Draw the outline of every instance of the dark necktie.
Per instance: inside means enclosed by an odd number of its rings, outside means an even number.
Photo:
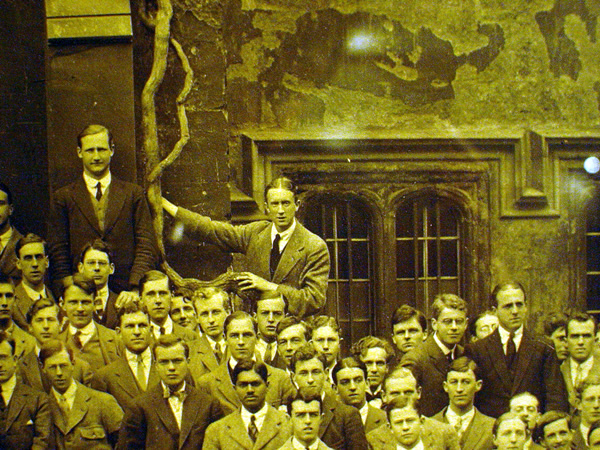
[[[270,343],[268,343],[264,354],[263,362],[269,364],[272,362],[273,356],[273,347],[274,343],[272,342]]]
[[[80,330],[77,330],[73,336],[73,340],[75,345],[78,349],[82,349],[83,346],[81,340],[81,334],[82,334]]]
[[[509,338],[507,342],[506,353],[507,364],[510,368],[512,366],[516,353],[516,346],[514,340],[515,335],[514,332],[510,332]]]
[[[218,364],[220,364],[222,360],[223,356],[223,355],[220,343],[218,342],[215,343],[214,353]]]
[[[256,439],[258,434],[258,430],[256,424],[256,416],[252,414],[250,418],[250,422],[248,428],[248,432],[250,437],[253,442],[256,442]]]
[[[3,396],[2,395],[2,388],[0,385],[0,414],[4,412],[6,408],[6,404]]]
[[[159,332],[160,336],[166,335],[165,334],[166,330],[165,327],[161,327],[163,326],[159,327]]]
[[[279,234],[276,234],[275,238],[274,238],[272,247],[270,255],[270,275],[272,279],[275,272],[280,259],[281,255],[279,247],[279,243],[281,238]]]
[[[381,396],[382,390],[379,390],[376,394],[372,394],[370,391],[366,391],[366,398],[367,402],[369,402],[374,399],[380,399],[381,401]]]
[[[101,184],[99,181],[96,186],[96,193],[95,197],[97,201],[100,201],[102,197],[102,189]]]

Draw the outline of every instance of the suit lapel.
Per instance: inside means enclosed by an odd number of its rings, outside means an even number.
[[[162,391],[162,385],[157,385],[152,393],[152,404],[155,406],[157,415],[167,430],[171,435],[176,435],[180,433],[175,417],[168,402],[168,399],[164,398]]]
[[[20,380],[19,382],[18,380],[9,403],[8,408],[5,425],[5,430],[9,429],[25,405],[30,401],[29,394],[22,389]]]
[[[8,242],[0,254],[0,268],[2,272],[10,275],[9,272],[13,270],[16,257],[15,254],[15,248],[17,241],[23,236],[13,226],[11,236]]]
[[[518,352],[517,352],[514,371],[515,375],[515,379],[512,388],[511,396],[517,392],[519,386],[526,374],[529,374],[528,368],[532,361],[531,354],[533,354],[533,343],[528,334],[524,330],[522,337]]]
[[[248,432],[244,425],[241,415],[240,411],[238,410],[230,415],[226,423],[227,431],[228,436],[229,436],[239,444],[242,448],[246,449],[261,448],[259,447],[255,447],[253,443],[248,434]],[[266,418],[262,428],[261,433],[259,433],[257,440],[257,444],[263,429],[265,430]]]
[[[448,364],[448,359],[440,348],[435,341],[432,334],[428,339],[426,343],[427,347],[427,352],[431,360],[432,364],[441,374],[445,374],[447,372]]]
[[[107,329],[100,324],[96,323],[96,328],[97,332],[102,355],[105,362],[105,364],[109,364],[113,360],[117,359],[117,356],[109,345],[113,343],[113,337],[106,333]]]
[[[114,372],[116,379],[117,384],[126,392],[131,396],[135,397],[142,393],[127,361],[125,358],[118,360],[118,366]]]
[[[82,214],[100,237],[102,235],[93,205],[83,177],[80,177],[78,181],[74,184],[73,191],[73,198],[77,206],[80,210]]]
[[[239,404],[239,399],[235,391],[231,380],[228,371],[227,360],[225,360],[225,363],[220,365],[214,372],[214,376],[217,383],[217,388],[225,398],[228,401],[237,407]]]
[[[330,394],[326,393],[324,398],[323,405],[324,412],[319,431],[319,438],[321,438],[324,434],[332,420],[333,419],[336,407],[335,401]]]
[[[258,434],[254,449],[259,450],[266,446],[280,431],[282,425],[282,421],[276,417],[275,410],[271,407],[267,405],[267,412],[262,426],[260,431]]]
[[[465,431],[460,441],[461,447],[467,442],[471,444],[468,446],[476,448],[479,446],[477,445],[485,436],[485,434],[480,432],[480,428],[482,428],[481,419],[481,414],[476,408],[472,421],[471,422]]]
[[[113,177],[112,177],[108,192],[107,209],[105,220],[105,229],[104,234],[108,235],[116,223],[120,213],[126,202],[126,194],[121,181]]]
[[[196,392],[191,389],[187,383],[186,385],[186,397],[183,403],[181,430],[179,436],[179,448],[182,448],[190,433],[192,426],[196,421],[199,409],[201,399],[197,398]]]
[[[368,408],[368,412],[367,417],[365,423],[365,430],[370,430],[374,429],[383,424],[383,423],[380,418],[376,418],[374,412],[377,410],[369,404]]]
[[[70,412],[69,411],[68,420],[66,426],[66,435],[76,426],[81,422],[87,413],[89,406],[88,402],[90,398],[83,385],[77,383],[77,390],[75,396],[74,402]]]
[[[570,397],[574,389],[573,386],[571,375],[571,370],[570,359],[568,356],[567,359],[561,364],[560,369],[568,392]]]
[[[298,262],[301,256],[305,245],[303,238],[303,226],[298,222],[296,222],[296,227],[285,248],[281,256],[279,263],[273,276],[273,283],[280,283]]]
[[[509,369],[507,365],[504,351],[501,343],[499,331],[495,330],[494,332],[486,342],[485,348],[488,353],[488,358],[492,361],[496,371],[505,385],[507,390],[511,390],[513,384],[511,378]]]
[[[38,361],[37,356],[34,351],[27,353],[22,359],[21,363],[24,369],[23,371],[24,379],[28,382],[30,386],[37,390],[44,391],[44,384],[42,378],[43,375],[40,368]]]

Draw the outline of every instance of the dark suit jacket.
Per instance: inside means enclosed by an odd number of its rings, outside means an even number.
[[[148,205],[142,187],[118,179],[113,176],[108,193],[108,202],[104,231],[100,230],[98,222],[90,196],[82,176],[78,180],[56,191],[52,198],[49,232],[51,267],[54,281],[72,275],[76,268],[75,264],[80,252],[85,244],[98,238],[103,240],[112,248],[115,272],[109,279],[110,288],[118,292],[138,285],[141,277],[145,272],[155,267],[157,262],[157,248]]]
[[[323,402],[323,413],[319,430],[319,438],[330,447],[337,450],[356,450],[368,448],[364,427],[361,419],[360,414],[356,408],[346,405],[336,399],[333,395],[326,393]]]
[[[66,450],[111,449],[109,436],[114,435],[119,430],[123,416],[123,412],[114,398],[108,394],[91,389],[78,383],[74,403],[66,421],[52,392],[49,396],[53,422],[54,426],[55,448],[59,450]]]
[[[495,419],[492,418],[481,413],[475,408],[475,413],[471,422],[463,434],[460,440],[460,445],[462,450],[488,450],[493,448],[493,440],[492,429]],[[443,423],[448,424],[448,422],[445,415],[447,407],[431,418]]]
[[[15,247],[18,240],[23,237],[21,233],[13,227],[12,235],[7,244],[0,254],[0,273],[6,275],[15,280],[21,280],[21,275],[20,270],[16,266],[16,260]]]
[[[113,396],[124,410],[131,406],[134,398],[145,393],[140,387],[125,357],[121,356],[115,361],[97,371],[92,378],[91,383],[92,388],[109,394]],[[147,390],[159,384],[160,380],[154,364],[151,364]]]
[[[261,428],[254,443],[250,438],[247,429],[244,425],[240,411],[238,410],[210,425],[207,430],[202,450],[277,450],[284,444],[291,435],[291,426],[289,419],[285,413],[268,406],[268,410]]]
[[[200,377],[196,380],[196,386],[208,392],[218,400],[224,413],[228,414],[238,409],[241,404],[231,380],[227,366],[227,359],[223,364],[219,365],[217,369]],[[268,386],[266,396],[266,402],[276,408],[287,403],[287,402],[294,394],[294,389],[290,379],[284,371],[267,365],[268,373]]]
[[[127,411],[119,437],[118,449],[135,450],[141,449],[152,450],[196,450],[201,448],[203,443],[206,429],[208,425],[222,417],[222,413],[218,403],[214,398],[186,383],[186,397],[183,404],[181,431],[178,426],[167,399],[163,395],[162,384],[159,384],[142,395],[135,398],[132,405]]]
[[[271,247],[271,221],[258,221],[245,225],[235,226],[222,222],[213,221],[209,218],[179,207],[177,217],[185,226],[201,239],[214,244],[226,251],[245,254],[249,271],[265,279],[278,284],[278,290],[286,300],[290,314],[301,317],[318,312],[325,305],[329,268],[329,255],[327,247],[323,240],[298,223],[286,246],[272,279],[270,275],[269,264]]]
[[[527,391],[536,396],[540,402],[540,412],[551,410],[569,411],[565,386],[554,349],[543,341],[531,335],[525,329],[514,363],[514,380],[507,365],[498,329],[489,336],[468,345],[465,353],[476,362],[482,375],[483,385],[475,400],[476,407],[484,414],[493,417],[497,417],[508,410],[510,398],[519,393]]]
[[[96,323],[96,327],[102,356],[103,363],[98,366],[98,363],[90,359],[85,351],[85,347],[81,350],[76,348],[71,336],[69,334],[69,330],[68,326],[59,336],[59,339],[63,340],[69,346],[73,349],[76,356],[88,362],[94,370],[109,364],[120,356],[121,352],[120,347],[121,345],[115,331]]]
[[[106,327],[114,330],[118,326],[118,322],[117,311],[115,305],[116,300],[118,296],[116,293],[109,289],[109,295],[106,303],[104,313],[100,319],[94,312],[94,320],[102,325]]]
[[[43,372],[38,361],[38,357],[35,350],[25,354],[19,362],[17,371],[24,384],[28,385],[36,390],[48,393],[51,387],[51,383]],[[91,381],[93,373],[89,364],[80,358],[74,357],[73,379],[85,385],[89,385]]]
[[[34,301],[27,293],[21,282],[15,288],[15,299],[13,304],[12,313],[13,321],[20,327],[25,330],[28,330],[28,324],[26,319],[26,315]],[[50,300],[55,301],[49,288],[45,287]]]
[[[569,402],[570,406],[570,412],[573,413],[577,410],[577,400],[575,388],[574,388],[571,376],[571,368],[570,357],[566,357],[568,358],[561,364],[560,368],[566,388]],[[600,354],[594,353],[594,359],[593,364],[588,376],[593,375],[600,376]]]
[[[441,423],[435,420],[428,418],[423,418],[421,436],[425,450],[461,450],[456,432],[450,425]],[[397,450],[396,440],[388,424],[387,423],[368,433],[367,438],[369,444],[369,448],[373,450]]]
[[[443,382],[446,381],[449,365],[449,361],[435,341],[433,335],[430,335],[422,345],[412,350],[405,354],[401,361],[401,366],[409,368],[413,373],[421,389],[421,397],[419,403],[421,414],[430,417],[442,410],[448,403],[449,399],[447,394],[443,388]],[[463,356],[463,347],[457,346],[455,350],[455,357]]]
[[[52,426],[50,409],[47,396],[43,393],[35,390],[19,381],[18,380],[8,405],[5,426],[1,431],[0,442],[0,447],[7,450],[13,449],[18,450],[25,449],[44,450],[51,447],[51,432]]]
[[[190,352],[189,371],[195,381],[203,375],[216,370],[219,365],[207,337],[204,334],[197,339],[189,343]]]

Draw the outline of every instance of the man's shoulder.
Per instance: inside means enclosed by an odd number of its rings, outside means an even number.
[[[423,422],[423,429],[428,431],[433,432],[437,431],[441,433],[455,433],[454,429],[451,425],[447,423],[441,422],[433,418],[428,417],[424,417]]]
[[[111,178],[111,185],[109,189],[112,188],[119,189],[124,191],[133,193],[138,194],[143,194],[143,188],[137,184],[120,179],[113,176]]]
[[[113,340],[117,338],[117,336],[116,331],[104,326],[104,325],[95,322],[96,327],[98,331],[99,336],[103,336],[105,339],[109,339]]]
[[[367,440],[370,442],[393,442],[395,438],[393,436],[392,432],[387,423],[385,423],[380,426],[372,430],[366,434]]]
[[[36,399],[36,403],[40,400],[47,400],[48,397],[47,394],[32,387],[24,383],[20,380],[18,380],[14,390],[13,395],[23,396],[29,399]],[[27,403],[29,404],[29,400]]]
[[[301,223],[297,222],[295,227],[294,233],[298,233],[299,237],[306,243],[316,246],[324,246],[326,249],[326,245],[324,241],[321,237],[314,233],[309,230],[304,226]]]
[[[124,357],[119,357],[119,358],[104,366],[96,370],[94,374],[94,378],[105,379],[113,378],[114,376],[119,374],[122,372],[123,368],[127,366],[127,362]],[[78,359],[82,363],[89,364],[84,360]]]
[[[481,412],[476,408],[475,409],[475,414],[473,420],[480,423],[487,427],[488,425],[490,428],[490,432],[495,420],[496,419],[492,417],[484,414]]]

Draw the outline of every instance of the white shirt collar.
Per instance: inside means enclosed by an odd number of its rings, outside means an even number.
[[[438,339],[437,333],[434,333],[434,337],[433,335],[434,340],[445,356],[446,356],[451,353],[453,353],[454,349],[449,349],[444,343],[443,344],[439,338]]]
[[[137,365],[138,354],[132,352],[125,347],[125,356],[128,362],[128,363]],[[151,350],[148,346],[141,354],[143,363],[148,368],[151,363]]]
[[[161,380],[161,384],[163,392],[163,396],[166,398],[170,397],[171,393],[172,393],[169,387],[162,381]],[[185,392],[186,385],[186,381],[184,380],[181,387],[177,391],[173,391],[177,393],[184,392]]]
[[[26,293],[30,298],[34,300],[34,301],[39,299],[40,298],[46,298],[48,297],[46,287],[44,286],[41,292],[39,292],[32,288],[27,284],[23,281],[22,280],[21,284]]]
[[[422,439],[419,439],[418,443],[409,450],[425,450],[424,445],[422,441]],[[399,444],[396,445],[397,450],[407,450],[407,448]]]
[[[455,423],[456,424],[460,417],[461,423],[461,429],[463,432],[466,430],[474,416],[475,412],[475,408],[471,407],[470,411],[462,415],[458,415],[457,413],[452,410],[452,408],[448,407],[445,414],[448,421],[451,426],[456,429]]]
[[[589,445],[588,440],[588,435],[590,427],[591,426],[585,426],[583,422],[581,423],[580,424],[580,431],[583,438],[587,447]]]
[[[262,408],[256,413],[252,413],[243,406],[241,408],[241,417],[247,430],[250,423],[251,417],[253,414],[255,417],[255,423],[258,431],[260,432],[266,416],[268,409],[266,401]]]
[[[12,396],[13,393],[16,386],[16,374],[13,374],[7,381],[1,384],[2,394],[3,397],[6,405],[8,405]]]
[[[165,332],[164,334],[172,334],[173,332],[173,322],[169,315],[168,317],[167,315],[165,322],[162,326],[164,328]],[[155,337],[156,338],[160,337],[160,326],[151,321],[152,330]]]
[[[364,402],[366,403],[359,409],[359,413],[360,413],[363,425],[366,424],[367,417],[368,417],[369,404],[368,402]]]
[[[280,252],[284,249],[292,235],[296,227],[296,219],[294,218],[293,222],[289,228],[279,233],[276,228],[274,224],[272,224],[271,231],[271,242],[273,242],[277,234],[281,235],[280,236],[280,240],[279,244]]]
[[[90,323],[82,328],[77,328],[75,327],[71,324],[69,324],[69,332],[71,336],[75,334],[78,331],[80,331],[82,336],[90,336],[94,333],[95,329],[95,324],[93,320]]]
[[[98,180],[89,176],[87,173],[83,172],[84,181],[87,187],[91,194],[95,196],[97,183],[100,182],[103,194],[107,188],[110,184],[112,179],[110,170],[105,176]]]
[[[0,241],[2,245],[1,247],[2,251],[3,251],[12,236],[13,231],[13,227],[9,227],[7,231],[0,235]]]
[[[510,336],[510,332],[506,330],[501,326],[498,326],[498,330],[500,335],[501,342],[505,351],[506,349],[507,342]],[[524,326],[523,325],[517,329],[514,333],[514,337],[513,342],[514,340],[516,348],[518,351],[523,335]]]
[[[291,442],[292,446],[294,450],[306,450],[307,448],[306,446],[302,444],[293,436],[292,435]],[[318,450],[319,443],[320,441],[318,437],[313,443],[308,446],[308,450]]]
[[[72,409],[77,390],[77,383],[73,380],[71,380],[71,384],[64,394],[62,394],[57,391],[52,386],[52,392],[55,397],[59,402],[61,396],[64,397],[70,408],[71,406]]]

